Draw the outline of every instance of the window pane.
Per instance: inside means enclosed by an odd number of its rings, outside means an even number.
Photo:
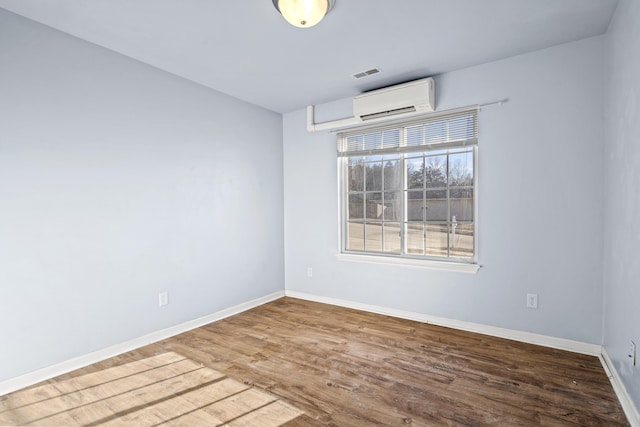
[[[429,156],[425,158],[425,179],[427,188],[446,188],[447,182],[446,170],[447,160],[446,155],[442,155],[438,156]]]
[[[364,224],[356,222],[348,222],[347,229],[346,250],[357,250],[361,251],[364,250]]]
[[[425,136],[426,142],[430,144],[435,143],[443,142],[447,140],[447,129],[446,122],[443,120],[440,121],[432,122],[425,125]]]
[[[450,256],[457,257],[469,258],[473,257],[474,241],[474,228],[473,223],[462,223],[454,222],[451,227],[450,250]]]
[[[350,148],[349,151],[362,150],[364,150],[364,137],[361,135],[357,135],[355,136],[351,136],[347,138],[347,144]]]
[[[464,153],[451,154],[449,157],[449,168],[450,186],[473,186],[473,152],[466,152]]]
[[[366,193],[366,219],[381,219],[382,217],[384,207],[382,199],[382,192],[377,192],[373,193]]]
[[[420,255],[424,255],[425,251],[424,236],[424,227],[423,223],[409,223],[405,225],[405,233],[406,249],[408,254]]]
[[[400,221],[400,192],[384,192],[384,202],[383,219],[386,221]]]
[[[387,222],[383,224],[384,243],[384,252],[400,253],[401,249],[400,223],[394,222],[391,223]]]
[[[424,126],[419,125],[417,126],[412,126],[407,128],[407,146],[415,146],[423,144],[423,138]]]
[[[360,219],[364,218],[364,211],[363,194],[349,194],[349,202],[348,219]]]
[[[406,213],[408,221],[425,221],[425,209],[424,192],[421,190],[406,191],[407,199]]]
[[[426,224],[426,255],[443,256],[447,256],[448,238],[448,228],[446,224]]]
[[[364,165],[363,158],[350,158],[348,165],[348,191],[364,191]]]
[[[365,251],[369,251],[382,252],[382,223],[378,222],[368,223],[367,222],[365,230]]]
[[[402,179],[400,165],[400,161],[396,159],[392,160],[388,160],[384,162],[384,190],[397,190],[401,188],[402,183]]]
[[[426,193],[426,220],[431,221],[441,221],[446,222],[448,219],[448,210],[446,194],[446,190],[428,190]]]
[[[450,213],[452,216],[451,220],[461,221],[468,222],[473,221],[474,210],[473,207],[473,189],[462,189],[458,188],[450,190]]]
[[[416,158],[412,158],[406,159],[405,163],[407,172],[407,189],[422,189],[424,184],[424,178],[423,173],[424,169],[423,164],[423,157]]]
[[[371,132],[373,133],[368,133],[364,135],[364,143],[367,149],[371,150],[375,149],[379,149],[383,148],[382,141],[383,143],[382,133],[378,132]]]
[[[449,134],[448,137],[449,140],[461,140],[473,138],[475,135],[475,121],[473,116],[469,115],[465,116],[453,118],[447,120]]]
[[[366,164],[366,191],[382,191],[382,162],[371,162]]]
[[[400,129],[391,129],[383,131],[383,146],[386,148],[392,148],[400,146],[400,133],[401,135]]]
[[[453,198],[472,198],[473,196],[473,188],[471,187],[458,187],[456,188],[451,188],[450,191],[450,197]]]

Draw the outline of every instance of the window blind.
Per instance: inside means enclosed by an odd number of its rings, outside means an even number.
[[[342,157],[403,152],[420,151],[445,148],[453,146],[458,147],[477,144],[478,136],[477,118],[478,114],[478,107],[474,106],[430,114],[416,119],[390,123],[383,125],[362,127],[338,133],[337,144],[338,156]]]

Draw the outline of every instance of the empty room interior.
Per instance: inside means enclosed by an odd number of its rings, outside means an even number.
[[[0,425],[173,425],[282,426],[455,425],[640,426],[640,80],[640,0],[257,0],[226,2],[207,0],[0,0]]]

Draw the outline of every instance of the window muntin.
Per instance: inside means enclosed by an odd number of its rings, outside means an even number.
[[[342,233],[342,252],[428,259],[459,261],[473,263],[476,259],[476,229],[475,206],[476,199],[477,109],[466,109],[451,115],[442,114],[423,121],[383,128],[372,128],[339,135],[338,145],[341,167]]]

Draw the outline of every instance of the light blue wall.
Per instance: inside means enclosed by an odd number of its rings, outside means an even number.
[[[0,381],[233,306],[284,289],[283,241],[282,116],[240,101],[0,10],[0,344]],[[158,308],[158,292],[169,291],[170,305]]]
[[[305,110],[294,111],[284,116],[285,252],[285,289],[340,299],[598,344],[602,338],[602,300],[603,194],[602,169],[603,37],[597,37],[442,75],[436,78],[438,111],[510,98],[504,106],[488,108],[479,114],[479,259],[482,269],[475,275],[387,265],[356,263],[338,260],[338,222],[337,171],[334,134],[320,133],[308,134],[305,127]],[[319,119],[336,118],[348,112],[348,100],[319,107]],[[539,294],[539,310],[525,308],[526,293]],[[307,277],[307,267],[313,267],[313,277]]]
[[[640,352],[640,3],[636,0],[621,0],[609,29],[606,40],[607,63],[606,74],[605,156],[604,281],[605,318],[604,327],[604,345],[636,406],[640,409],[640,358],[634,368],[630,363],[628,356],[630,341],[635,341]]]

